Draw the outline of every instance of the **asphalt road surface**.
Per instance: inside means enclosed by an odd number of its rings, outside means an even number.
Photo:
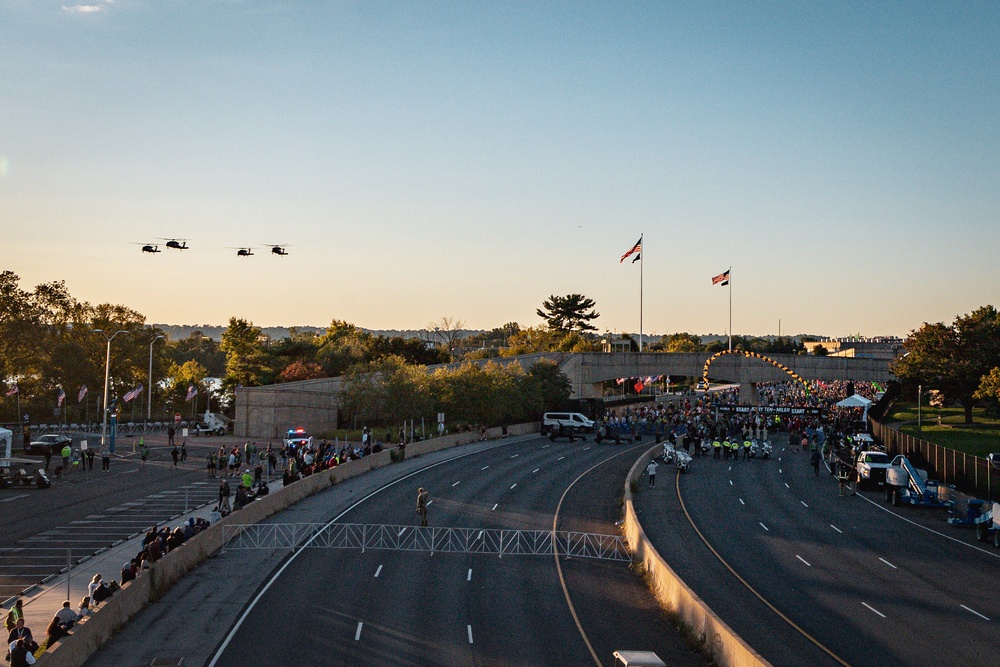
[[[576,558],[560,560],[566,588],[564,592],[553,556],[498,556],[368,550],[364,552],[307,549],[289,562],[245,615],[245,619],[217,655],[217,665],[235,666],[282,664],[417,665],[611,665],[616,649],[654,650],[670,665],[706,665],[705,659],[691,650],[627,563]],[[508,443],[418,470],[401,482],[382,486],[336,520],[345,523],[416,525],[416,491],[421,485],[430,491],[429,521],[433,526],[551,530],[559,506],[558,529],[617,534],[625,474],[646,445],[626,447],[534,439]],[[572,615],[566,595],[573,603],[577,618]]]
[[[679,481],[680,494],[698,530],[733,571],[727,569],[693,529],[678,502],[678,484],[663,484],[638,496],[640,516],[652,539],[681,577],[744,639],[774,665],[997,665],[1000,642],[1000,551],[974,542],[970,529],[948,527],[945,510],[913,507],[889,508],[877,493],[840,497],[835,480],[821,466],[818,478],[808,464],[809,453],[778,451],[772,460],[726,461],[699,458]],[[773,610],[739,581],[737,575],[773,606]]]
[[[244,442],[231,437],[188,439],[188,459],[174,468],[165,436],[150,436],[145,440],[150,447],[149,461],[142,467],[138,454],[133,454],[131,440],[119,441],[118,456],[112,460],[109,472],[101,472],[101,457],[96,457],[93,470],[87,472],[78,467],[60,478],[52,478],[52,488],[23,487],[0,490],[0,601],[62,570],[67,564],[67,551],[74,562],[150,527],[170,520],[188,509],[217,500],[218,483],[207,480],[206,455],[224,443],[230,447]],[[60,458],[54,457],[50,468],[54,468]]]

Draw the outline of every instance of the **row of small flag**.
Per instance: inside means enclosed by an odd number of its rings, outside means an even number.
[[[646,386],[661,380],[666,376],[662,375],[656,376],[636,377],[633,387],[637,393],[641,393]],[[615,380],[617,385],[623,385],[634,378],[619,378]]]
[[[642,242],[642,235],[640,239],[625,253],[621,256],[620,263],[624,262],[625,259],[633,255],[635,255],[631,263],[641,260]],[[730,275],[730,269],[727,269],[727,271],[712,277],[712,285],[720,284],[723,286],[729,285]]]
[[[127,403],[139,396],[144,389],[141,382],[137,387],[123,395],[122,400]],[[194,384],[190,384],[188,388],[185,401],[191,401],[198,393],[197,388]],[[65,401],[66,393],[60,385],[57,397],[57,406],[62,407]],[[87,385],[82,385],[78,393],[78,403],[83,401],[88,392]],[[7,390],[6,395],[8,397],[15,395],[19,395],[19,389],[16,383]]]

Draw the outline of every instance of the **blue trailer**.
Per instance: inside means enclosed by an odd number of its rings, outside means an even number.
[[[886,500],[898,507],[905,504],[940,507],[947,507],[954,494],[954,488],[935,481],[928,481],[926,470],[916,469],[905,456],[899,455],[892,460],[891,464],[886,470]]]

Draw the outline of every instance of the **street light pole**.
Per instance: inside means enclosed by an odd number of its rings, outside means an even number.
[[[103,451],[106,446],[107,414],[108,410],[109,377],[110,359],[110,349],[111,341],[119,334],[123,333],[128,334],[126,330],[118,330],[109,337],[103,330],[92,330],[96,333],[100,333],[105,337],[107,342],[106,363],[106,367],[104,389],[103,410],[101,440],[101,446]]]
[[[149,346],[149,366],[148,389],[147,412],[146,422],[150,421],[151,413],[151,403],[152,383],[152,357],[153,345],[156,341],[165,337],[162,335],[157,335],[151,342]]]

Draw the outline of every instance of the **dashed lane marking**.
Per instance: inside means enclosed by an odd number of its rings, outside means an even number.
[[[473,644],[473,638],[471,625],[467,625],[467,629],[468,639],[469,644]]]
[[[809,507],[808,504],[803,501],[800,500],[800,502],[803,506],[807,508]]]
[[[495,511],[498,505],[499,504],[495,504],[492,508],[491,511]]]
[[[759,522],[759,524],[764,530],[769,532],[769,530],[766,525],[761,522]]]
[[[467,581],[471,581],[472,575],[472,570],[473,569],[469,568],[467,574]]]
[[[22,498],[28,497],[28,494],[23,494],[15,496],[14,496],[10,498],[7,498],[3,500],[0,500],[0,502],[11,502],[19,499]]]
[[[489,465],[488,465],[481,468],[481,471],[484,471],[490,467]]]
[[[457,481],[450,486],[455,487],[461,483],[460,481]]]
[[[374,575],[375,578],[378,578],[383,568],[383,564],[380,564],[377,569]]]
[[[868,604],[862,601],[862,605],[882,618],[886,618],[886,615],[882,613],[873,607]]]
[[[734,486],[734,484],[732,480],[729,480],[730,485],[733,486]]]
[[[745,503],[741,497],[739,500],[739,502],[743,505],[745,505]]]
[[[511,490],[515,488],[517,485],[517,483],[514,483],[510,488]]]
[[[894,569],[899,569],[894,565],[888,561],[883,558],[880,557],[879,560],[886,564]]]
[[[561,461],[561,460],[565,459],[565,456],[562,456],[558,458],[557,461]]]
[[[837,532],[843,534],[843,531],[836,527],[835,525],[831,524],[830,523],[830,527],[834,529]]]
[[[363,623],[359,621],[357,626],[355,638],[355,642],[359,640],[361,635],[363,624]]]
[[[790,490],[790,487],[788,483],[784,483],[787,489],[788,487]]]
[[[812,567],[810,566],[812,565],[799,555],[796,555],[796,558],[800,560],[802,562],[807,566]]]
[[[982,614],[964,605],[959,605],[964,609],[977,616],[987,621],[991,619]]]
[[[532,474],[536,473],[541,469],[537,468],[532,471]]]
[[[520,455],[519,454],[515,454],[510,457],[511,459],[516,458]]]

